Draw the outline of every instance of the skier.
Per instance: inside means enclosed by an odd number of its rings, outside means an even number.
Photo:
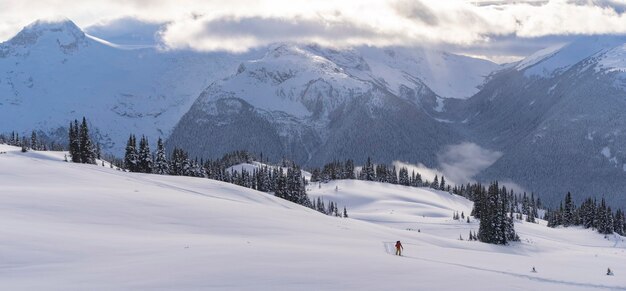
[[[537,272],[534,266],[533,265],[532,270],[531,272],[536,273],[537,273]]]
[[[403,249],[403,247],[400,241],[397,241],[395,245],[396,249],[396,255],[401,256],[401,253]]]
[[[609,267],[607,271],[607,276],[613,276],[613,273]]]

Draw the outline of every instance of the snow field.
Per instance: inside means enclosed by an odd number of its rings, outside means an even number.
[[[515,226],[523,241],[507,247],[458,240],[459,232],[466,238],[470,228],[477,230],[477,223],[451,221],[452,212],[457,210],[469,213],[471,202],[444,192],[359,181],[335,181],[321,186],[310,184],[310,198],[322,196],[348,208],[349,219],[330,217],[260,192],[207,179],[127,173],[101,166],[65,163],[63,153],[47,152],[20,153],[19,148],[0,145],[0,176],[0,285],[8,290],[377,290],[393,288],[403,290],[617,290],[626,288],[624,244],[616,238],[606,239],[594,232],[576,229],[549,229],[541,225],[519,223]],[[404,258],[389,255],[390,246],[399,239],[405,246]],[[607,266],[612,268],[616,276],[605,276]],[[533,265],[539,273],[529,273]]]

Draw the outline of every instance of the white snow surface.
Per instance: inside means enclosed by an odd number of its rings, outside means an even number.
[[[8,290],[388,290],[626,290],[626,256],[622,237],[612,236],[607,239],[592,231],[575,228],[548,229],[544,224],[515,223],[522,242],[501,246],[458,240],[460,234],[466,239],[470,229],[477,231],[477,222],[452,221],[452,211],[469,212],[472,204],[463,198],[439,191],[360,181],[336,181],[325,184],[310,184],[311,198],[321,196],[348,208],[349,219],[330,217],[263,193],[208,179],[128,173],[100,166],[67,163],[60,152],[20,152],[19,148],[0,145],[0,231],[0,286]],[[401,239],[405,248],[403,257],[393,256],[392,244]],[[614,271],[615,276],[604,275],[608,266]],[[534,265],[538,273],[529,272]]]
[[[623,53],[619,53],[620,49],[626,41],[626,38],[619,36],[592,36],[590,37],[582,37],[569,43],[558,45],[541,50],[524,59],[517,64],[515,68],[520,71],[524,70],[525,76],[532,76],[544,78],[551,77],[570,68],[584,60],[592,58],[600,58],[600,65],[598,68],[606,67],[603,69],[614,69],[618,70],[624,66]],[[609,56],[603,56],[609,52]],[[592,61],[597,63],[597,60]]]
[[[605,53],[601,56],[598,62],[598,66],[596,67],[596,71],[614,72],[625,73],[626,71],[626,44],[622,44]]]

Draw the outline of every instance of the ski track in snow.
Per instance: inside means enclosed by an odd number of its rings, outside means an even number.
[[[475,270],[494,273],[517,277],[541,282],[568,285],[579,287],[586,287],[598,289],[619,290],[626,290],[626,286],[611,286],[587,283],[582,283],[546,278],[542,278],[516,273],[483,268],[469,265],[448,262],[420,257],[403,255],[400,257],[411,259],[431,262],[435,263],[448,265]],[[395,242],[383,242],[386,253],[395,256]],[[417,244],[411,243],[403,243],[403,245],[411,245],[418,246]]]

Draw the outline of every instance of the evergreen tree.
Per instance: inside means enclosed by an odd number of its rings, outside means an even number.
[[[161,138],[159,138],[157,142],[157,146],[156,157],[153,169],[153,172],[156,174],[165,175],[169,174],[169,166],[165,152],[164,146]]]
[[[445,177],[442,175],[440,184],[439,189],[440,190],[445,191],[446,189]]]
[[[508,208],[507,193],[505,188],[500,190],[497,182],[493,182],[489,187],[481,205],[480,214],[480,222],[478,234],[478,239],[482,242],[497,244],[506,244],[510,241],[517,240],[519,239],[515,233],[512,218],[508,217],[507,212]]]
[[[355,172],[355,168],[353,160],[349,159],[345,161],[345,179],[356,179]]]
[[[614,225],[613,226],[614,232],[618,234],[623,236],[624,235],[623,230],[624,230],[623,221],[623,217],[622,219],[623,214],[622,210],[618,208],[615,213],[613,220]]]
[[[69,135],[69,153],[71,157],[72,162],[76,163],[80,163],[81,161],[80,148],[80,142],[78,132],[78,123],[75,119],[74,123],[70,122]]]
[[[568,192],[565,197],[564,203],[565,201],[565,203],[562,215],[562,224],[566,227],[567,227],[574,224],[574,212],[575,210],[570,191]]]
[[[138,157],[138,171],[144,173],[152,173],[153,169],[153,164],[151,151],[150,151],[148,139],[144,136],[142,136],[139,146]]]
[[[138,172],[139,167],[138,166],[138,155],[136,147],[136,140],[135,135],[131,134],[128,140],[125,150],[124,164],[124,168],[131,172]]]
[[[84,116],[81,124],[79,133],[80,145],[80,149],[81,161],[82,163],[95,164],[96,162],[96,158],[95,149],[89,135],[89,131],[85,116]]]
[[[31,142],[30,140],[31,149],[36,150],[40,150],[39,146],[39,142],[37,138],[37,136],[35,131],[32,131],[31,134]]]
[[[417,187],[422,187],[423,185],[423,183],[421,175],[419,173],[415,173],[413,170],[412,181],[412,186]]]
[[[368,156],[367,161],[363,169],[362,170],[363,180],[370,181],[374,181],[376,178],[374,167],[374,166],[371,161],[371,158],[369,157]]]
[[[614,231],[614,219],[611,207],[607,207],[606,216],[606,222],[604,226],[604,230],[603,233],[606,234],[612,234]]]
[[[595,222],[595,227],[598,231],[599,232],[603,234],[607,234],[608,231],[607,226],[607,216],[608,218],[606,203],[604,198],[602,198],[601,202],[596,211]]]

